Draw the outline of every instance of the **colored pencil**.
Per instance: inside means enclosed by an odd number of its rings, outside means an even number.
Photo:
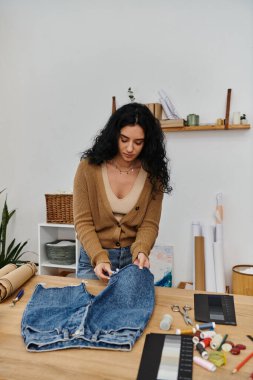
[[[228,335],[229,334],[225,334],[217,350],[217,351],[221,351],[222,347],[222,345],[226,342]]]
[[[253,352],[251,352],[246,358],[235,367],[232,371],[233,374],[239,371],[240,368],[243,367],[244,364],[253,357]]]

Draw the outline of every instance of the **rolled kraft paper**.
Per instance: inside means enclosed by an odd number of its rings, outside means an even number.
[[[154,116],[155,110],[155,104],[153,103],[150,103],[146,104],[146,105],[152,113]]]
[[[11,294],[13,293],[13,289],[12,285],[8,279],[7,278],[4,278],[0,279],[0,302],[6,298]]]
[[[214,259],[215,269],[216,287],[216,291],[219,292],[224,293],[226,292],[225,277],[224,263],[224,259],[223,242],[221,241],[218,241],[214,242]]]
[[[162,105],[159,103],[154,103],[154,115],[157,119],[161,120],[159,119],[162,119]]]
[[[204,245],[204,237],[202,236],[196,236],[195,239],[195,289],[198,290],[205,290],[205,266]]]
[[[2,299],[3,300],[6,296],[7,292],[5,287],[4,286],[0,284],[0,303]]]
[[[253,296],[253,274],[249,274],[245,273],[242,272],[248,269],[248,270],[252,268],[253,270],[253,265],[237,265],[232,268],[232,281],[233,293],[235,294],[248,295]]]
[[[2,268],[0,270],[0,278],[4,276],[14,270],[18,268],[17,267],[15,264],[8,264],[6,265]]]
[[[0,296],[0,300],[2,300],[6,298],[12,294],[22,285],[28,280],[36,273],[37,269],[35,264],[33,263],[28,263],[23,265],[11,272],[6,275],[0,279],[0,289],[1,293]],[[5,292],[3,291],[3,287],[7,291]]]
[[[203,225],[202,228],[202,235],[204,236],[204,240],[205,262],[205,285],[206,291],[215,292],[216,292],[215,268],[214,265],[213,244],[214,242],[214,230],[213,226],[209,225]]]
[[[201,229],[200,222],[198,221],[193,221],[192,224],[192,255],[193,269],[192,267],[193,273],[193,289],[195,289],[195,237],[197,236],[201,236]]]

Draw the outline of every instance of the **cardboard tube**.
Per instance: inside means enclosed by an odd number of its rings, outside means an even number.
[[[198,290],[205,290],[205,265],[204,246],[204,237],[202,236],[195,236],[195,289]]]
[[[192,224],[192,262],[193,280],[193,289],[195,289],[195,238],[196,236],[200,236],[202,235],[201,230],[201,226],[199,221],[193,221]]]
[[[154,103],[154,115],[157,119],[161,120],[159,119],[162,119],[162,105],[159,103]]]
[[[204,245],[205,267],[205,290],[208,291],[212,292],[216,292],[216,280],[215,276],[214,257],[213,253],[214,231],[214,226],[206,224],[202,226],[202,233],[204,237]]]

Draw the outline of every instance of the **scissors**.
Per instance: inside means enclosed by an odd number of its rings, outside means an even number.
[[[172,311],[175,312],[179,312],[183,317],[186,324],[186,325],[190,325],[193,326],[193,323],[189,315],[188,316],[188,311],[192,309],[192,307],[188,305],[184,305],[183,308],[183,312],[181,309],[179,305],[175,305],[175,304],[171,306]]]

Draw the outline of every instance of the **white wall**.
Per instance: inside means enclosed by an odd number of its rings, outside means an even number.
[[[119,105],[128,101],[127,88],[131,85],[135,91],[136,100],[142,102],[153,102],[158,100],[157,91],[162,87],[168,92],[182,117],[190,113],[198,113],[202,122],[213,122],[219,117],[224,117],[227,88],[232,88],[231,112],[240,111],[246,114],[252,124],[253,78],[253,0],[156,0],[136,1],[110,0],[104,1],[68,0],[0,0],[0,188],[7,187],[9,207],[18,209],[12,228],[18,241],[29,239],[29,250],[37,252],[37,224],[46,220],[44,193],[71,189],[74,173],[79,161],[79,153],[89,146],[98,129],[102,128],[111,111],[111,96],[116,95]],[[167,134],[168,153],[171,160],[171,176],[174,194],[165,197],[160,232],[158,242],[175,245],[175,282],[192,279],[191,244],[191,220],[203,220],[214,223],[215,195],[220,191],[224,193],[225,216],[224,224],[227,283],[230,283],[232,265],[240,263],[252,263],[253,238],[252,231],[253,223],[252,130],[244,131],[200,132]]]

